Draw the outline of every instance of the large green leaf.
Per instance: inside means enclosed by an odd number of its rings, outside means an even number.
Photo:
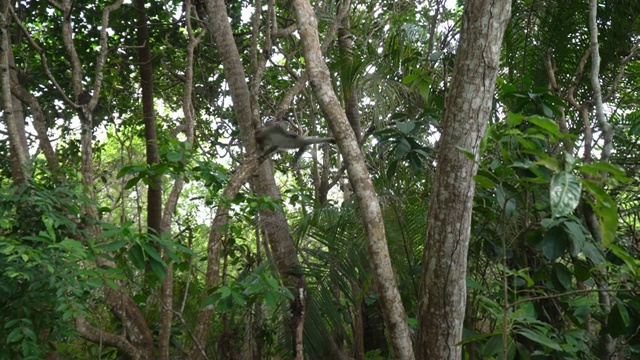
[[[564,216],[572,212],[577,206],[579,202],[582,188],[580,180],[576,176],[564,171],[553,176],[550,186],[550,202],[553,217],[559,217]]]
[[[561,138],[565,136],[560,132],[558,124],[553,120],[549,118],[540,116],[532,116],[526,119],[531,123],[551,134],[555,135],[556,138]]]
[[[593,200],[589,201],[593,209],[600,221],[602,240],[604,246],[609,246],[613,241],[616,235],[618,223],[618,211],[615,202],[611,197],[601,186],[601,185],[590,180],[582,180],[586,190],[593,196]]]
[[[563,224],[571,241],[571,254],[576,257],[582,250],[586,241],[586,240],[582,226],[579,223],[571,221],[567,221],[563,223]]]
[[[558,226],[554,226],[546,232],[542,241],[538,246],[545,256],[550,260],[554,260],[562,256],[566,250],[568,246],[568,238],[565,232],[562,227]]]

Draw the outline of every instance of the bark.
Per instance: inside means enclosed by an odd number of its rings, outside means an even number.
[[[194,110],[192,104],[193,82],[193,69],[194,49],[200,42],[205,32],[203,31],[199,37],[195,37],[191,22],[191,16],[193,8],[191,2],[186,2],[185,7],[186,19],[185,21],[189,42],[187,46],[187,52],[186,65],[183,84],[184,90],[182,102],[182,107],[184,115],[184,122],[182,127],[186,136],[187,148],[191,149],[194,143],[195,117]],[[163,282],[161,292],[161,300],[162,304],[160,330],[158,342],[159,359],[164,360],[168,360],[171,356],[170,351],[171,327],[173,316],[173,263],[167,264],[167,275]],[[162,217],[161,228],[162,233],[170,233],[172,220],[181,192],[184,186],[184,174],[181,174],[174,184],[165,204]]]
[[[353,318],[354,355],[355,360],[365,360],[364,339],[364,333],[363,312],[362,305],[364,301],[362,289],[360,287],[355,281],[352,281],[352,288],[354,301]]]
[[[229,202],[222,201],[218,208],[210,229],[207,252],[208,260],[205,281],[205,289],[209,290],[215,287],[218,283],[219,277],[221,245],[225,229],[229,219],[229,214],[230,206]],[[256,152],[237,168],[221,196],[222,199],[233,199],[238,193],[240,189],[248,180],[258,167],[265,159],[265,155],[260,155]],[[191,349],[189,359],[202,359],[207,357],[204,351],[204,346],[208,337],[214,310],[214,305],[209,305],[199,310],[198,318],[194,334],[194,344]]]
[[[477,157],[478,148],[491,113],[496,78],[500,60],[500,50],[505,29],[510,18],[511,0],[467,0],[465,4],[460,42],[456,58],[451,88],[447,97],[443,131],[437,162],[437,166],[428,215],[419,302],[419,326],[417,351],[421,359],[461,359],[461,346],[457,345],[462,336],[466,299],[466,272],[473,199],[475,188],[473,178],[477,170],[476,162],[466,157],[462,150],[467,151]]]
[[[139,48],[139,53],[143,118],[145,130],[146,152],[146,156],[147,166],[152,167],[156,166],[159,162],[156,124],[153,94],[153,67],[150,48],[148,22],[147,15],[145,9],[145,0],[136,0],[136,9],[138,13],[137,41]],[[149,185],[147,191],[147,230],[150,234],[159,235],[161,219],[162,219],[162,188],[160,176],[151,176]]]
[[[25,103],[30,107],[33,120],[33,124],[39,143],[39,145],[42,150],[50,170],[55,173],[59,167],[58,159],[47,133],[47,129],[43,112],[37,97],[32,94],[25,89],[18,83],[17,78],[12,78],[11,89],[12,93],[24,103]]]
[[[255,130],[261,120],[256,97],[252,98],[229,21],[224,0],[206,0],[205,5],[208,16],[207,25],[213,36],[221,58],[226,81],[228,82],[235,113],[238,120],[241,140],[248,154],[254,154],[256,150]],[[284,215],[280,212],[262,211],[260,215],[260,224],[271,247],[273,258],[279,272],[287,286],[294,287],[292,293],[297,296],[306,292],[306,283],[303,278],[293,238],[290,233],[288,224]],[[273,168],[271,162],[264,162],[259,168],[252,182],[252,188],[256,193],[270,196],[276,199],[280,198],[280,192],[275,182]],[[300,309],[296,304],[304,306],[304,299],[296,299],[301,301],[293,301],[291,305],[292,319],[296,319],[296,323],[291,325],[292,336],[299,334],[299,330],[303,324],[300,317],[294,314],[304,314],[304,308]],[[209,328],[203,325],[210,322],[213,309],[202,309],[198,330],[208,334]],[[215,244],[215,239],[210,239],[210,245],[220,247]],[[197,337],[206,338],[205,333],[198,333]],[[259,78],[260,70],[254,69]],[[193,356],[201,356],[192,351]],[[212,232],[217,231],[212,226]],[[258,86],[256,81],[253,86]],[[293,343],[297,342],[294,338]]]
[[[343,89],[343,101],[345,105],[345,113],[354,132],[359,143],[362,141],[362,135],[358,96],[357,97],[356,76],[353,67],[353,46],[352,35],[350,31],[350,25],[348,17],[345,17],[338,31],[338,42],[341,54],[345,60],[342,66],[346,67],[349,75],[347,79],[342,79],[345,83],[342,85]]]
[[[18,140],[21,145],[22,149],[27,149],[27,156],[29,159],[29,155],[28,151],[29,147],[27,140],[25,124],[25,120],[22,101],[16,97],[12,90],[11,100],[13,119],[18,131]],[[12,80],[17,77],[16,72],[16,68],[10,38],[8,38],[7,54],[10,76]],[[22,171],[21,166],[18,161],[12,161],[16,159],[12,155],[11,158],[12,177],[15,178],[17,174]],[[28,166],[24,169],[28,172],[29,168],[29,164],[22,164]],[[12,149],[13,154],[16,150]],[[11,88],[13,89],[13,80]]]
[[[304,55],[313,91],[328,122],[346,164],[350,181],[357,197],[368,241],[368,251],[374,271],[373,275],[381,300],[385,322],[388,330],[395,357],[403,359],[410,359],[414,357],[404,309],[393,272],[385,235],[384,223],[378,198],[365,165],[364,156],[359,146],[356,136],[338,99],[333,90],[328,68],[322,56],[318,34],[317,20],[313,9],[307,0],[293,0],[297,26],[302,42]]]
[[[589,17],[590,46],[591,50],[591,83],[593,90],[593,99],[596,111],[596,119],[600,125],[604,140],[603,148],[601,156],[601,161],[608,162],[611,153],[613,142],[613,126],[608,121],[604,113],[603,98],[599,77],[600,71],[600,62],[597,19],[597,10],[598,4],[597,0],[590,0],[589,5],[590,10]]]
[[[103,69],[108,51],[108,34],[110,14],[121,6],[123,0],[116,0],[110,5],[105,7],[102,13],[100,36],[100,49],[96,60],[93,93],[88,102],[81,105],[77,104],[66,96],[45,64],[45,68],[51,81],[59,91],[64,101],[77,109],[81,124],[81,171],[83,176],[82,183],[86,197],[96,200],[94,186],[92,140],[93,123],[92,119],[94,110],[97,105],[103,80]],[[105,301],[110,311],[121,323],[126,330],[126,339],[139,353],[139,359],[155,359],[155,350],[152,335],[140,310],[128,294],[124,292],[124,284],[119,282],[120,287],[116,290],[104,284]],[[71,73],[71,84],[75,99],[79,99],[84,92],[82,82],[84,76],[82,66],[73,42],[73,30],[71,12],[73,8],[72,0],[64,0],[59,3],[54,3],[62,13],[62,38],[65,50],[70,61]],[[88,218],[98,219],[97,201],[83,203],[84,211]],[[101,231],[100,227],[94,223],[89,223],[87,227],[88,236],[98,238]],[[97,263],[98,267],[115,267],[115,263],[103,257],[97,257]],[[91,330],[76,323],[77,329],[84,338],[91,339]]]
[[[145,8],[145,0],[136,0],[135,5],[137,12],[137,38],[141,88],[143,121],[145,132],[146,164],[150,169],[159,164],[158,145],[153,89],[153,67],[151,55],[148,20]],[[169,347],[172,312],[172,300],[173,268],[170,264],[166,270],[166,275],[162,283],[160,296],[162,300],[161,305],[160,335],[158,341],[159,359],[169,359]],[[162,184],[160,175],[152,175],[147,190],[147,231],[148,235],[162,236],[162,230],[170,230],[170,218],[167,219],[166,228],[162,228],[163,217],[162,212]],[[172,195],[178,196],[182,186],[181,180],[177,180]],[[168,201],[174,201],[171,197]]]
[[[132,359],[136,360],[141,358],[139,351],[133,346],[128,341],[124,336],[116,335],[105,332],[91,325],[83,316],[79,316],[76,320],[75,326],[83,338],[97,344],[102,344],[114,347],[122,352]]]
[[[612,151],[613,139],[613,126],[608,121],[604,113],[603,99],[599,76],[600,72],[600,62],[597,19],[597,10],[598,4],[597,0],[589,0],[589,6],[590,10],[589,15],[590,48],[591,50],[591,83],[593,90],[593,101],[595,105],[596,113],[596,119],[600,125],[604,142],[601,157],[601,161],[608,162]],[[599,300],[599,304],[602,314],[601,329],[599,333],[599,356],[601,360],[611,359],[614,353],[616,344],[615,340],[607,330],[608,324],[608,318],[611,311],[612,303],[611,294],[605,291],[598,292]],[[587,227],[591,230],[594,239],[602,240],[601,231],[599,222],[590,205],[585,203],[588,223],[592,225]],[[606,269],[599,269],[596,283],[599,289],[606,289],[608,285],[605,279],[607,274]]]
[[[9,10],[10,4],[7,0],[0,1],[0,82],[4,121],[7,129],[11,152],[11,166],[13,181],[20,182],[28,178],[29,156],[24,127],[24,120],[21,115],[22,114],[21,103],[14,103],[11,91],[10,48],[9,32],[10,14]],[[17,106],[20,106],[19,113],[15,111]]]

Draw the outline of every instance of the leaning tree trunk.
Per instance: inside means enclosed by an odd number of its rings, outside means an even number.
[[[396,283],[387,246],[383,219],[378,198],[368,173],[363,154],[353,129],[332,87],[329,69],[323,58],[319,40],[317,19],[314,11],[308,0],[293,0],[298,30],[301,39],[310,82],[321,109],[327,119],[340,151],[345,160],[349,178],[358,201],[367,237],[368,253],[371,259],[373,274],[383,308],[383,314],[395,356],[400,359],[413,359],[414,355],[405,312]]]
[[[243,165],[253,159],[257,148],[255,138],[255,129],[259,122],[259,113],[258,104],[252,102],[243,66],[223,0],[205,0],[205,6],[208,18],[207,25],[214,39],[222,61],[225,79],[228,83],[236,117],[238,121],[241,141],[250,156]],[[297,251],[285,216],[281,212],[264,210],[260,212],[260,223],[270,246],[275,264],[286,285],[293,288],[295,300],[291,302],[291,313],[293,342],[298,345],[296,358],[302,358],[302,331],[306,286],[306,282],[302,274],[300,262],[297,257]],[[268,161],[261,164],[250,183],[257,194],[265,194],[274,198],[280,198],[280,192],[274,180],[274,173],[272,165]],[[208,335],[213,313],[211,306],[201,310],[195,335],[196,339],[205,339]],[[216,256],[209,256],[209,263],[207,273],[207,285],[218,279],[214,273],[216,264],[211,263]],[[210,238],[210,254],[216,253],[215,249],[218,245],[216,224],[215,220]],[[205,355],[195,347],[190,350],[190,359],[201,359]]]
[[[451,88],[447,97],[443,131],[437,162],[437,168],[429,209],[423,260],[419,304],[419,326],[417,352],[422,359],[461,359],[461,346],[456,344],[461,340],[466,300],[466,272],[474,187],[473,178],[477,170],[477,164],[466,156],[467,151],[476,156],[491,113],[496,78],[499,65],[502,40],[511,13],[511,0],[466,0],[460,42],[457,54]]]

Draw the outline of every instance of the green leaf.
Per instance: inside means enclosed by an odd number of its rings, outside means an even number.
[[[131,189],[133,187],[142,179],[138,176],[137,176],[127,181],[127,182],[125,185],[125,190]]]
[[[490,179],[487,177],[480,175],[474,175],[474,180],[477,184],[486,189],[491,189],[495,187],[495,183]]]
[[[168,161],[173,162],[178,162],[182,160],[183,159],[183,155],[180,153],[175,151],[171,151],[167,153],[166,157]]]
[[[601,172],[607,173],[612,176],[617,180],[621,182],[628,182],[632,179],[626,176],[625,170],[621,167],[617,165],[606,162],[597,162],[589,164],[584,164],[578,168],[580,171],[591,175],[600,176]]]
[[[564,154],[565,164],[565,171],[571,171],[574,167],[577,161],[577,160],[572,154],[567,152],[567,153]]]
[[[566,250],[568,245],[568,239],[566,234],[562,227],[558,226],[554,226],[546,232],[542,241],[538,246],[546,257],[550,260],[554,260],[562,256]]]
[[[147,243],[143,243],[142,246],[145,253],[160,263],[164,263],[162,258],[156,249],[151,245]]]
[[[273,310],[277,309],[277,299],[278,297],[276,293],[272,292],[265,292],[263,296],[264,296],[264,301],[268,308]]]
[[[223,299],[228,297],[231,295],[232,291],[228,286],[222,286],[219,291],[220,295],[220,298]]]
[[[553,274],[555,279],[562,288],[561,290],[567,290],[572,288],[572,275],[569,269],[564,265],[560,263],[553,263]]]
[[[612,308],[610,313],[608,317],[608,323],[606,331],[608,333],[615,338],[623,335],[626,333],[630,323],[630,317],[627,309],[621,301],[616,301],[616,304]]]
[[[214,304],[218,302],[220,298],[220,294],[217,292],[210,296],[204,299],[201,305],[201,308],[204,308],[210,305]]]
[[[58,245],[59,247],[68,251],[76,251],[80,252],[84,251],[84,247],[82,243],[79,241],[67,238],[63,239]]]
[[[546,117],[536,116],[531,116],[526,119],[533,124],[558,138],[562,138],[563,134],[561,133],[558,125],[555,121],[551,119]]]
[[[629,135],[640,135],[640,120],[639,122],[635,122],[631,127],[630,132],[629,130]]]
[[[553,117],[553,111],[544,103],[542,103],[542,108],[544,115],[550,118]]]
[[[516,210],[516,206],[515,199],[508,194],[504,189],[502,185],[501,185],[496,188],[496,197],[499,205],[506,215],[513,215]]]
[[[165,266],[163,262],[159,262],[153,258],[151,258],[149,262],[150,266],[152,270],[160,280],[164,280],[167,274]]]
[[[402,82],[403,84],[408,85],[415,81],[418,77],[418,75],[416,74],[411,74],[404,77],[403,76]]]
[[[582,249],[582,253],[596,266],[598,266],[604,264],[606,260],[602,253],[595,245],[590,242],[586,242],[583,247]]]
[[[553,217],[559,217],[564,216],[572,212],[576,208],[579,203],[582,187],[580,180],[572,174],[563,171],[553,176],[550,186],[550,203]]]
[[[522,114],[518,113],[509,113],[506,118],[507,122],[510,127],[514,127],[520,124],[525,118]]]
[[[19,320],[17,319],[13,319],[6,322],[3,327],[4,329],[8,329],[12,327],[16,324],[17,324]]]
[[[143,251],[143,250],[140,245],[136,243],[132,246],[131,247],[127,253],[130,260],[134,266],[141,270],[145,268],[145,257]]]
[[[476,158],[474,154],[470,151],[466,149],[459,146],[456,146],[457,149],[466,157],[470,160],[474,162],[476,162]]]
[[[102,249],[109,252],[113,252],[118,250],[120,249],[129,243],[129,241],[125,240],[122,240],[118,241],[114,241],[106,244],[102,244],[97,247],[101,249]]]
[[[444,52],[442,51],[435,51],[430,54],[429,55],[429,61],[436,61],[440,59],[444,54]]]
[[[115,290],[117,290],[119,289],[119,285],[114,281],[112,279],[106,278],[104,279],[107,285],[111,288]]]
[[[408,153],[411,151],[411,147],[409,143],[406,139],[402,138],[398,143],[395,150],[395,159],[398,160],[402,158]]]
[[[581,225],[575,222],[571,221],[567,221],[563,223],[563,224],[568,234],[571,241],[571,254],[576,257],[582,250],[586,241],[583,229]]]
[[[588,269],[580,264],[578,263],[574,263],[573,268],[574,266],[573,275],[575,276],[576,280],[584,282],[591,278],[592,276]]]
[[[487,358],[492,357],[502,351],[502,336],[501,334],[497,334],[493,336],[489,338],[489,339],[482,350],[482,355]]]
[[[600,185],[589,180],[583,179],[582,183],[587,191],[593,196],[594,200],[589,202],[600,221],[603,245],[608,246],[614,241],[617,230],[618,222],[618,216],[617,207],[614,201],[610,196]]]
[[[32,341],[36,341],[36,336],[32,329],[31,329],[27,327],[22,327],[24,335]]]
[[[516,331],[519,334],[537,343],[550,348],[557,351],[562,351],[561,346],[556,342],[552,340],[543,333],[524,328],[518,327]]]
[[[7,337],[6,340],[8,344],[17,342],[23,339],[24,336],[22,332],[20,327],[17,327],[10,332]]]
[[[420,94],[425,103],[429,103],[430,93],[430,82],[425,81],[421,81],[418,85],[419,91]]]
[[[231,298],[232,296],[233,301],[236,305],[244,307],[246,304],[246,298],[240,293],[235,291],[231,293]]]
[[[541,165],[552,171],[560,171],[560,165],[557,159],[550,157],[542,155],[541,154],[541,159],[535,161],[536,166],[537,165]]]
[[[624,262],[630,272],[635,276],[636,275],[638,264],[637,266],[636,260],[628,251],[621,247],[617,245],[611,244],[609,248],[613,254]]]
[[[53,221],[51,218],[45,216],[44,215],[42,219],[44,224],[47,231],[48,237],[50,240],[55,241],[56,238],[56,234],[54,230]]]

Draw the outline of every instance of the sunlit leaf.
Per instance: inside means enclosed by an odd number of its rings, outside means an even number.
[[[567,172],[561,172],[553,176],[550,186],[550,202],[552,214],[553,217],[559,217],[564,216],[572,212],[576,208],[579,203],[582,189],[582,185],[579,179],[575,176]]]

